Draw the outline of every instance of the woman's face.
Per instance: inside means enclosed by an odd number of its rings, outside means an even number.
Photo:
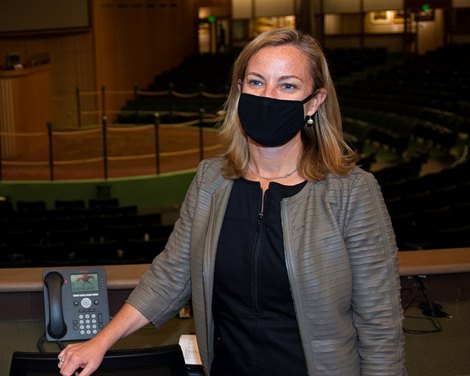
[[[290,45],[270,47],[264,47],[253,55],[248,63],[244,80],[241,83],[241,92],[249,94],[287,100],[302,100],[309,96],[313,90],[313,79],[310,74],[311,68],[307,58],[297,47]]]

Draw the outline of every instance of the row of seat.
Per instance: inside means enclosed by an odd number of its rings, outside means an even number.
[[[227,92],[227,86],[229,82],[230,70],[238,52],[237,49],[223,54],[194,54],[188,57],[179,65],[157,75],[149,85],[147,89],[151,91],[159,91],[171,89],[180,92],[193,92],[201,90],[214,93],[222,93]]]
[[[173,228],[173,224],[162,224],[160,212],[139,213],[136,205],[116,206],[117,200],[100,201],[101,206],[94,206],[94,201],[85,206],[83,200],[72,200],[56,201],[53,209],[46,209],[43,201],[17,202],[15,206],[9,205],[0,206],[0,266],[35,266],[59,264],[93,264],[150,262],[163,248]]]
[[[73,210],[88,209],[93,210],[119,208],[120,206],[119,199],[111,197],[109,198],[92,198],[87,200],[81,199],[61,199],[55,200],[53,209],[60,210]],[[7,215],[15,210],[34,212],[47,211],[48,209],[46,202],[42,200],[18,200],[14,201],[5,199],[0,201],[0,216]]]
[[[469,47],[462,45],[457,47],[450,45],[435,51],[430,51],[425,55],[390,66],[385,66],[380,72],[360,77],[351,84],[339,85],[338,89],[341,105],[347,107],[349,112],[356,108],[360,111],[373,109],[382,113],[400,115],[405,115],[411,119],[421,120],[423,126],[431,125],[445,128],[454,133],[459,132],[470,133],[470,124],[468,117],[470,110],[470,106],[467,100],[470,75],[463,62],[469,55]]]
[[[137,91],[136,97],[126,103],[118,116],[117,123],[129,123],[146,124],[153,123],[154,119],[153,114],[157,112],[181,112],[198,113],[202,108],[208,113],[214,114],[221,110],[228,94],[230,85],[230,74],[232,65],[239,51],[235,50],[227,54],[207,55],[193,55],[189,57],[178,66],[155,77],[152,83],[143,91]],[[386,48],[355,48],[341,49],[327,49],[325,53],[328,57],[332,75],[338,79],[372,66],[383,64],[387,56]]]
[[[168,239],[165,237],[160,238],[144,239],[127,239],[119,241],[114,239],[97,241],[91,240],[83,240],[68,244],[65,242],[60,242],[45,244],[31,244],[20,247],[15,247],[13,250],[0,243],[0,267],[28,267],[86,265],[133,264],[140,263],[150,263],[158,254],[162,252]]]
[[[353,143],[359,152],[364,152],[364,146],[368,143],[378,143],[381,147],[395,151],[398,156],[402,156],[404,152],[414,148],[413,143],[419,143],[422,149],[428,149],[433,148],[449,153],[456,144],[459,133],[437,123],[404,114],[400,114],[390,111],[379,110],[371,103],[358,105],[356,100],[356,105],[349,104],[343,107],[343,128],[346,135],[352,137]]]
[[[58,263],[63,262],[79,264],[88,263],[120,263],[149,262],[163,249],[166,242],[173,229],[173,225],[158,225],[148,226],[140,225],[109,225],[96,232],[86,227],[51,231],[43,233],[30,229],[25,229],[21,231],[7,231],[0,234],[2,241],[0,245],[0,264],[6,265],[11,263],[15,265],[18,261],[28,266],[37,266],[49,263]]]
[[[89,239],[98,241],[104,239],[120,239],[124,237],[140,239],[152,238],[166,236],[171,231],[172,225],[168,225],[152,223],[145,223],[146,219],[133,216],[132,218],[112,217],[105,216],[100,218],[64,220],[60,227],[51,227],[47,225],[51,222],[33,221],[22,221],[18,222],[13,225],[3,227],[0,231],[1,243],[14,247],[18,247],[24,245],[40,243],[45,244],[60,242],[72,243],[78,241]]]
[[[404,178],[394,177],[394,173],[399,173],[398,169],[391,168],[389,173],[381,177],[378,173],[378,178],[382,183],[381,188],[394,228],[400,250],[440,248],[448,248],[470,246],[470,161],[451,167],[438,172],[416,177]]]
[[[201,94],[195,97],[188,98],[176,96],[170,92],[166,95],[150,96],[145,96],[141,95],[137,98],[126,102],[117,117],[117,123],[138,123],[153,124],[155,120],[154,113],[168,113],[172,114],[176,112],[195,114],[194,121],[199,117],[199,113],[202,109],[206,113],[215,114],[222,109],[226,97],[206,97]],[[188,121],[192,119],[182,119],[180,120]],[[169,119],[173,122],[175,120]]]
[[[402,212],[396,213],[391,213],[391,219],[394,228],[398,246],[400,250],[438,249],[447,248],[470,247],[470,223],[468,219],[470,208],[470,203],[462,203],[462,205],[437,207],[428,209],[414,210],[412,208]]]
[[[440,172],[432,173],[421,176],[404,176],[397,179],[393,179],[394,173],[399,172],[394,168],[387,169],[387,173],[382,175],[380,171],[375,173],[376,177],[381,184],[382,191],[385,198],[390,200],[407,195],[426,195],[432,192],[432,200],[423,199],[420,203],[432,205],[436,205],[463,202],[470,200],[470,177],[465,170],[468,169],[468,163],[459,166],[444,169]]]
[[[469,200],[469,184],[470,170],[468,161],[434,174],[424,174],[423,166],[433,158],[438,158],[440,163],[454,163],[464,158],[470,135],[470,107],[467,98],[469,72],[462,63],[464,56],[469,56],[469,46],[449,46],[422,56],[379,69],[338,85],[337,89],[343,116],[343,128],[351,143],[361,154],[365,169],[370,168],[377,152],[384,149],[396,156],[392,165],[374,173],[381,186],[387,207],[390,213],[399,248],[405,250],[424,248],[444,248],[470,245]]]
[[[371,47],[357,48],[352,47],[348,48],[327,48],[323,50],[328,61],[331,75],[334,80],[349,76],[355,73],[371,67],[379,66],[385,63],[387,59],[387,49],[384,47]]]

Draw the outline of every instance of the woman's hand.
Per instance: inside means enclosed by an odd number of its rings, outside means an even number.
[[[72,376],[81,367],[80,376],[89,376],[99,367],[108,349],[112,347],[118,340],[132,333],[141,328],[150,322],[139,311],[129,304],[125,303],[113,319],[94,338],[82,343],[68,345],[65,349],[60,352],[58,356],[60,372],[62,376]]]
[[[92,374],[100,365],[106,352],[106,348],[105,348],[92,339],[81,343],[68,345],[58,356],[59,361],[58,366],[60,370],[60,374],[64,376],[73,376],[77,370],[81,367],[80,376],[87,376]]]

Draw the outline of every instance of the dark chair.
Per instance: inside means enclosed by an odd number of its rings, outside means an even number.
[[[140,264],[144,264],[148,263],[148,261],[142,257],[135,257],[131,256],[127,257],[122,253],[120,251],[118,257],[111,258],[107,258],[99,259],[96,263],[99,265],[126,265],[131,264],[129,265]]]
[[[427,248],[432,247],[433,235],[436,231],[451,223],[452,219],[452,210],[450,206],[442,206],[440,207],[426,207],[416,213],[416,221],[415,230],[416,232],[415,239],[420,239],[419,243],[421,244],[423,248]]]
[[[432,204],[432,196],[430,191],[419,192],[411,193],[403,195],[403,203],[404,207],[408,208],[408,210],[419,210],[422,208],[430,207]]]
[[[51,229],[48,233],[47,243],[51,244],[60,243],[64,243],[68,245],[72,245],[78,242],[82,241],[86,241],[90,239],[91,235],[87,227],[71,227],[69,228]]]
[[[19,213],[16,212],[11,221],[10,226],[12,229],[21,230],[30,230],[38,232],[46,232],[48,228],[48,224],[46,216],[41,216],[15,215]]]
[[[11,201],[7,200],[0,200],[0,217],[8,216],[14,209],[13,203]]]
[[[435,207],[440,207],[446,205],[451,205],[457,197],[457,184],[453,184],[434,188],[431,188],[432,204]]]
[[[407,192],[408,181],[407,180],[403,178],[404,179],[393,180],[386,183],[383,183],[380,185],[381,187],[382,194],[385,200],[400,198]]]
[[[45,201],[40,200],[34,201],[25,201],[19,200],[21,201],[16,201],[16,209],[18,210],[39,211],[46,211],[47,207]]]
[[[153,348],[148,348],[125,350],[113,350],[107,352],[100,367],[92,374],[95,376],[107,376],[111,375],[118,376],[188,376],[188,370],[180,346],[175,344]],[[10,376],[20,376],[35,375],[42,376],[57,375],[58,371],[57,366],[57,353],[21,352],[13,352],[10,368]]]
[[[89,199],[88,202],[88,207],[91,208],[99,207],[101,208],[118,207],[119,205],[119,199],[117,198],[98,198],[96,199]]]
[[[61,209],[65,210],[74,209],[83,209],[87,206],[85,200],[81,199],[76,199],[74,200],[55,200],[55,201],[54,205],[55,209]]]
[[[462,225],[464,226],[452,227],[447,227],[438,229],[432,234],[433,240],[433,248],[451,248],[470,247],[470,225]]]
[[[56,243],[52,244],[48,244],[30,245],[22,247],[26,259],[30,261],[32,266],[52,266],[65,265],[69,266],[74,265],[81,265],[87,262],[85,260],[77,258],[72,248],[68,245],[64,243]]]
[[[72,208],[68,209],[60,208],[55,208],[48,210],[46,213],[46,217],[48,220],[52,220],[65,218],[86,217],[87,212],[87,208]]]
[[[384,199],[388,211],[390,215],[390,216],[397,215],[409,210],[405,207],[404,207],[402,198],[399,196],[394,196],[396,197],[386,198]]]
[[[459,203],[458,203],[452,206],[451,211],[450,221],[455,225],[463,226],[468,225],[470,225],[470,201]],[[470,233],[469,236],[470,238]]]
[[[8,245],[0,242],[0,268],[21,267],[25,267],[29,266],[30,262],[25,258],[23,253],[18,251],[17,247]]]
[[[455,202],[460,203],[470,203],[470,180],[466,180],[468,181],[463,181],[458,184],[455,194]]]
[[[107,226],[120,225],[128,225],[129,221],[127,217],[120,214],[105,214],[101,212],[101,214],[97,213],[93,213],[89,216],[87,218],[88,227],[93,238],[97,240],[103,240],[106,236],[106,230]]]
[[[136,221],[143,224],[144,225],[157,225],[161,224],[162,220],[162,214],[158,212],[154,212],[152,213],[139,213],[137,216]]]
[[[397,214],[391,215],[391,220],[396,238],[397,245],[400,250],[404,250],[417,249],[419,248],[417,234],[418,236],[416,225],[416,212],[409,210]]]
[[[124,241],[128,239],[144,239],[146,234],[146,230],[144,226],[140,224],[125,224],[123,225],[107,225],[104,230],[104,235],[105,239],[110,240]]]
[[[149,240],[137,239],[129,239],[125,241],[123,245],[124,257],[130,259],[135,258],[144,260],[142,261],[148,263],[152,262],[154,258],[164,250],[166,244],[168,239],[165,236],[164,238],[148,239]]]
[[[154,225],[145,226],[147,235],[146,238],[155,239],[164,238],[168,238],[172,232],[174,227],[174,224],[152,224]]]
[[[71,216],[65,215],[63,216],[57,216],[49,218],[48,217],[47,224],[49,231],[67,230],[69,229],[88,228],[88,221],[86,217],[77,215]]]
[[[138,211],[138,209],[137,205],[130,205],[126,206],[106,206],[102,207],[103,213],[106,215],[118,215],[129,216],[133,216],[137,215]]]
[[[26,228],[28,229],[11,229],[4,231],[0,230],[1,241],[5,244],[11,246],[16,246],[29,245],[42,244],[46,238],[46,234],[41,232],[36,231]]]
[[[114,260],[120,258],[120,246],[118,242],[114,240],[103,240],[101,241],[80,241],[75,243],[72,248],[74,251],[76,258],[81,259],[87,260],[87,264],[98,265],[105,263],[105,260]]]

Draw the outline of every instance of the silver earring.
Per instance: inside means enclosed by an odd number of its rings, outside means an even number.
[[[313,117],[309,115],[307,116],[308,118],[307,122],[306,122],[308,126],[312,126],[314,122],[315,121],[311,118]]]

